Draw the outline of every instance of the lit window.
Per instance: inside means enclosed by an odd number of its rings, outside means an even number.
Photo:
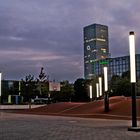
[[[96,38],[97,41],[101,41],[105,42],[107,40],[100,38]]]
[[[101,59],[105,59],[105,56],[101,56]]]
[[[102,32],[106,32],[107,31],[103,29],[99,30]]]
[[[106,53],[106,49],[102,48],[101,47],[101,51],[103,51],[103,53]]]
[[[97,52],[97,50],[95,49],[93,50],[91,51],[93,52]]]

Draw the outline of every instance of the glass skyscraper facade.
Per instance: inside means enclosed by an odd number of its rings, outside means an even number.
[[[96,70],[96,76],[102,75],[103,73],[103,66],[106,65],[108,66],[108,75],[110,80],[112,76],[115,75],[122,76],[123,73],[129,71],[130,71],[130,57],[128,56],[122,56],[124,57],[108,58],[105,60],[101,60],[97,61],[95,65],[96,65],[95,72]],[[136,73],[137,79],[140,78],[140,54],[136,54]]]
[[[108,58],[109,53],[108,38],[108,27],[104,25],[97,24],[94,24],[84,27],[84,75],[86,79],[90,79],[96,75],[96,62],[100,60],[102,60]]]

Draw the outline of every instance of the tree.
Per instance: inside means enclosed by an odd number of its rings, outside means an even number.
[[[86,80],[81,78],[82,79],[77,79],[74,84],[74,92],[75,90],[74,99],[76,101],[89,101],[89,98],[88,93]]]
[[[24,101],[27,102],[31,102],[31,98],[34,98],[36,95],[36,82],[34,78],[34,76],[29,74],[30,75],[28,75],[23,79],[21,79],[21,94],[24,98]]]
[[[118,93],[120,93],[122,95],[127,96],[131,96],[131,84],[129,79],[127,78],[122,78],[119,84],[118,89]]]
[[[120,87],[119,84],[121,81],[121,77],[117,75],[113,75],[111,79],[110,86],[111,91],[112,91],[110,96],[119,96],[122,94],[118,91]]]
[[[129,72],[124,72],[122,75],[122,76],[115,75],[112,77],[110,87],[113,92],[112,92],[111,96],[119,96],[123,95],[126,96],[130,96],[131,94],[131,88],[130,79]]]
[[[66,102],[67,101],[71,101],[72,95],[73,97],[74,91],[73,84],[70,84],[69,81],[66,80],[61,82],[60,83],[61,90],[59,91],[51,91],[51,98],[56,102],[57,101],[61,101],[59,102],[64,101]]]
[[[138,79],[136,84],[136,88],[137,96],[140,96],[140,79]]]
[[[61,89],[60,93],[61,97],[60,97],[62,101],[71,101],[71,98],[74,92],[73,85],[74,84],[70,84],[69,81],[65,81],[61,82]]]
[[[130,79],[130,71],[125,71],[127,72],[123,72],[121,77],[124,78]]]
[[[48,87],[47,89],[49,82],[48,84],[49,79],[48,81],[49,77],[49,76],[46,75],[44,71],[44,69],[45,68],[41,67],[41,70],[37,79],[37,83],[39,91],[39,95],[41,96],[46,94],[47,91],[48,93]]]

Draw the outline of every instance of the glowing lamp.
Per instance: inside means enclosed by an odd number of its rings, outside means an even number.
[[[135,56],[135,39],[134,32],[130,32],[129,35],[129,45],[130,59],[130,81],[131,83],[135,83],[136,81],[136,71]]]
[[[98,99],[99,95],[99,85],[100,84],[96,83],[96,96]]]
[[[104,67],[104,89],[106,93],[108,90],[108,78],[107,67]]]
[[[90,84],[89,89],[90,95],[90,99],[92,99],[92,86]]]
[[[102,79],[103,78],[99,77],[99,95],[102,96]]]

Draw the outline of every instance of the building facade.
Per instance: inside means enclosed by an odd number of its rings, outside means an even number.
[[[109,79],[113,78],[111,77],[115,75],[122,76],[123,73],[126,72],[130,71],[130,57],[128,56],[122,56],[124,57],[108,58],[105,60],[100,60],[95,63],[96,67],[95,69],[96,73],[96,76],[102,75],[103,73],[103,67],[105,64],[108,68],[108,73]],[[138,80],[140,77],[140,54],[136,54],[136,76]]]
[[[17,104],[21,103],[21,99],[22,97],[20,95],[19,81],[7,80],[2,80],[2,90],[1,103],[4,104]]]
[[[109,53],[108,36],[108,27],[104,25],[97,24],[94,24],[84,27],[84,75],[86,79],[90,79],[96,75],[96,64],[95,66],[96,61],[101,60],[108,58]]]

